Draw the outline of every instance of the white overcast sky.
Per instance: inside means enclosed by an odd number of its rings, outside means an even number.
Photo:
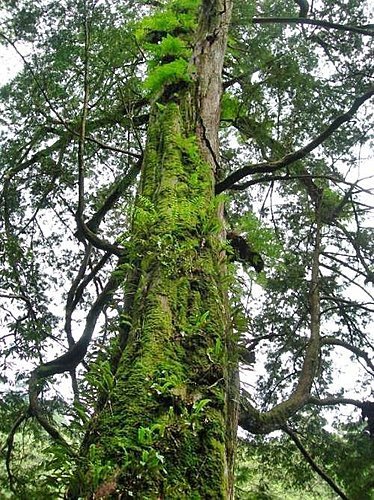
[[[342,348],[336,346],[334,358],[336,368],[338,373],[335,379],[334,389],[339,389],[343,384],[345,388],[345,397],[357,398],[362,397],[371,398],[370,387],[368,387],[365,394],[357,394],[355,383],[363,374],[363,369],[359,363],[350,361],[351,354]],[[14,48],[7,48],[0,45],[0,87],[9,81],[22,69],[23,65],[22,61],[19,55],[15,53]],[[370,162],[370,157],[372,157],[372,152],[366,148],[358,153],[361,158],[359,172],[352,173],[356,178],[348,179],[354,182],[360,177],[366,177],[374,174],[374,171]],[[261,362],[259,362],[253,371],[243,372],[243,382],[247,382],[251,385],[256,383],[256,377],[261,376]],[[352,413],[353,407],[341,408],[341,412],[348,415]],[[369,188],[374,188],[374,179],[368,180]],[[25,55],[27,55],[27,45],[19,50]],[[372,341],[374,341],[373,335]]]

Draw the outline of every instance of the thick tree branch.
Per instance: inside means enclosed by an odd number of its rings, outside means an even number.
[[[348,111],[340,115],[335,119],[331,123],[323,132],[305,146],[294,152],[288,154],[276,161],[270,162],[264,162],[252,165],[248,165],[232,173],[216,185],[216,193],[218,194],[227,189],[230,189],[233,185],[247,176],[259,173],[271,173],[279,170],[307,156],[308,154],[319,146],[335,132],[341,125],[351,120],[361,105],[363,104],[374,95],[374,88],[372,88],[364,94],[356,98]]]
[[[355,33],[368,36],[374,36],[374,30],[366,27],[355,26],[338,24],[322,20],[317,20],[308,18],[296,17],[254,17],[252,20],[253,24],[296,24],[309,25],[321,27],[327,29],[334,29],[340,31]]]
[[[266,434],[280,428],[285,425],[288,419],[304,406],[309,399],[312,385],[318,365],[320,350],[320,301],[319,262],[321,242],[321,222],[318,202],[317,204],[316,211],[316,227],[314,247],[312,263],[312,273],[309,291],[310,335],[305,354],[304,360],[296,387],[288,399],[280,403],[267,412],[260,412],[252,406],[248,398],[242,397],[242,412],[240,416],[239,423],[241,427],[250,432],[257,434]]]
[[[124,259],[119,259],[117,266],[113,272],[106,285],[95,301],[87,315],[85,328],[81,337],[68,352],[64,354],[52,361],[43,364],[38,367],[34,371],[38,379],[48,377],[59,373],[63,373],[76,367],[81,361],[86,353],[98,318],[103,308],[111,299],[113,294],[118,287],[122,279],[121,267],[124,263]]]
[[[85,239],[94,246],[94,247],[110,253],[119,257],[123,256],[124,252],[124,249],[115,244],[112,244],[100,238],[92,231],[90,229],[87,225],[81,218],[77,217],[77,235],[79,239]]]

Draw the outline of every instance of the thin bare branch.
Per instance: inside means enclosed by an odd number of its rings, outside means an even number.
[[[86,245],[85,252],[79,269],[77,275],[73,281],[67,295],[65,309],[65,318],[64,329],[67,337],[69,348],[71,348],[75,343],[72,333],[71,325],[72,317],[75,308],[74,299],[77,289],[83,278],[85,274],[87,267],[92,248],[91,245]]]
[[[302,180],[306,177],[305,175],[294,175],[284,174],[282,175],[274,175],[264,176],[254,179],[245,182],[240,184],[235,184],[229,188],[234,191],[242,191],[253,185],[260,184],[267,182],[282,181]],[[365,179],[360,179],[354,183],[345,180],[335,176],[326,174],[327,175],[320,175],[308,174],[307,176],[314,179],[322,179],[329,180],[337,185],[342,184],[353,187],[357,188],[358,192],[364,192],[370,194],[371,190],[363,188],[357,183]]]
[[[59,154],[63,154],[69,141],[71,140],[71,137],[65,136],[63,138],[59,139],[49,146],[36,152],[31,158],[15,165],[15,166],[4,173],[3,180],[3,188],[0,195],[0,199],[5,197],[7,192],[9,188],[10,182],[14,176],[33,165],[43,158],[51,156],[52,153],[60,149],[61,153]]]
[[[76,214],[77,228],[77,236],[83,241],[85,239],[95,247],[119,256],[123,255],[123,249],[100,238],[88,227],[84,221],[85,197],[84,178],[85,180],[85,166],[84,162],[86,134],[86,123],[88,111],[89,91],[88,79],[89,63],[89,57],[90,35],[88,18],[86,13],[84,27],[85,38],[84,57],[84,92],[81,119],[81,124],[78,143],[78,206]]]
[[[87,228],[91,230],[94,234],[98,229],[99,225],[105,216],[107,212],[111,209],[120,198],[126,190],[130,187],[140,171],[142,162],[142,158],[140,158],[127,172],[126,174],[121,174],[121,176],[113,182],[112,188],[110,189],[109,194],[106,198],[99,209],[94,213],[90,219],[86,224]]]
[[[108,150],[121,153],[134,158],[137,159],[141,158],[141,155],[137,153],[132,152],[128,150],[125,150],[117,146],[112,145],[105,143],[91,135],[87,135],[86,137],[86,141],[88,141],[98,145],[101,149]]]
[[[296,433],[288,426],[284,426],[282,429],[292,440],[303,456],[307,462],[316,473],[344,500],[348,500],[348,498],[345,494],[332,479],[327,473],[323,471],[315,461],[299,439]]]
[[[337,222],[336,225],[339,230],[343,233],[354,249],[356,253],[357,258],[363,267],[367,276],[367,281],[374,283],[374,275],[362,254],[360,246],[357,241],[355,237],[341,224]]]

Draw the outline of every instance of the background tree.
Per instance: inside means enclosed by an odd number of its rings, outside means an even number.
[[[374,404],[367,384],[373,373],[372,343],[367,333],[374,301],[370,289],[373,279],[371,230],[368,224],[371,192],[361,175],[363,147],[370,139],[370,38],[374,35],[366,15],[368,4],[358,0],[309,6],[306,2],[236,2],[231,16],[230,2],[180,0],[173,2],[3,2],[2,40],[15,49],[24,62],[24,70],[1,90],[2,113],[1,274],[3,363],[5,460],[10,489],[16,497],[60,497],[67,488],[69,498],[125,494],[139,498],[228,498],[232,497],[237,405],[241,398],[240,425],[252,434],[262,436],[281,429],[285,438],[253,438],[247,452],[265,468],[274,462],[287,469],[278,452],[293,443],[314,471],[340,496],[362,498],[370,489]],[[364,368],[358,375],[356,399],[347,397],[335,381],[334,354],[339,347],[348,351]],[[368,430],[356,426],[327,433],[320,408],[351,404],[361,410]],[[48,448],[41,442],[42,465],[32,467],[39,484],[28,483],[29,462],[18,463],[23,453],[20,430],[40,443],[40,432],[49,434]],[[362,473],[352,475],[325,451],[327,441],[337,454],[358,449],[364,459],[349,462]],[[51,377],[64,373],[71,377],[73,402],[53,392]],[[237,362],[255,368],[250,387],[243,378],[241,396],[236,389]]]

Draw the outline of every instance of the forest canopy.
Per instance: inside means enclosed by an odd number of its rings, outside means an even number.
[[[178,0],[36,0],[0,0],[0,43],[23,64],[19,73],[0,89],[0,354],[1,358],[0,427],[3,460],[0,470],[1,498],[99,498],[232,499],[252,499],[301,498],[343,498],[371,500],[374,489],[373,313],[374,309],[372,128],[373,64],[370,2],[363,0],[318,1]]]

